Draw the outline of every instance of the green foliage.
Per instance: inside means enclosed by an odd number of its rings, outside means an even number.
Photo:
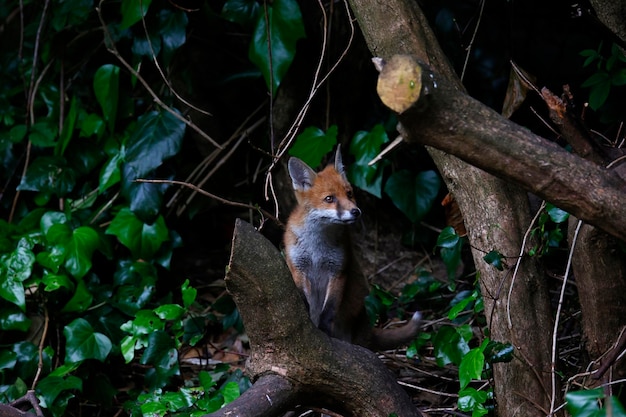
[[[386,183],[384,189],[385,193],[391,198],[393,202],[412,222],[417,223],[426,215],[431,208],[439,191],[441,184],[438,174],[433,171],[426,171],[414,174],[406,170],[394,172]]]
[[[174,415],[184,417],[198,417],[218,410],[222,407],[238,398],[242,390],[242,384],[245,389],[250,383],[238,373],[232,378],[224,380],[225,372],[224,367],[218,367],[214,372],[200,371],[198,378],[199,385],[191,387],[185,387],[175,392],[165,392],[160,389],[140,395],[136,401],[127,403],[126,407],[131,416],[142,417],[148,416],[161,417],[168,415]]]
[[[442,326],[433,338],[434,352],[438,366],[444,366],[451,363],[458,366],[461,362],[462,358],[470,351],[469,342],[472,338],[472,329],[468,324],[456,327],[450,326]]]
[[[586,58],[583,66],[587,67],[596,62],[596,70],[581,86],[590,88],[589,105],[593,110],[597,110],[604,105],[611,91],[615,87],[620,87],[626,85],[626,58],[620,49],[616,44],[612,45],[609,57],[604,56],[602,52],[602,42],[597,50],[589,49],[581,51],[580,55]]]
[[[501,271],[505,270],[504,269],[503,262],[502,264],[503,255],[497,251],[493,250],[483,257],[484,261],[493,266],[497,269]]]
[[[247,27],[252,27],[252,39],[249,46],[249,59],[260,69],[268,88],[274,96],[277,89],[280,85],[295,56],[297,40],[305,37],[304,26],[300,9],[298,3],[294,0],[276,0],[270,3],[265,3],[261,8],[255,0],[228,0],[224,5],[222,12],[222,17]]]
[[[446,226],[438,236],[436,246],[439,247],[441,257],[445,264],[451,286],[454,287],[454,279],[461,262],[461,253],[465,238],[461,238],[451,226]]]
[[[52,2],[39,28],[42,10],[39,3],[10,1],[6,6],[29,19],[18,34],[19,26],[8,25],[4,34],[24,36],[23,48],[0,48],[0,68],[4,87],[0,90],[0,157],[6,169],[0,170],[0,179],[5,186],[0,201],[3,214],[0,224],[0,393],[3,402],[19,399],[33,384],[46,416],[76,415],[82,406],[95,400],[105,415],[109,404],[126,402],[133,415],[163,415],[149,408],[199,415],[217,409],[247,388],[248,381],[240,375],[230,381],[225,368],[199,377],[198,387],[179,387],[179,348],[199,342],[205,331],[205,318],[192,315],[197,292],[187,281],[181,285],[163,280],[175,248],[181,244],[178,234],[166,223],[161,202],[166,186],[137,183],[135,179],[175,174],[186,128],[172,94],[163,94],[160,106],[103,45],[100,23],[93,1]],[[165,2],[125,0],[101,5],[109,34],[125,60],[137,68],[154,57],[167,64],[187,40],[187,14]],[[136,390],[121,390],[120,376],[131,378]],[[155,91],[168,91],[164,82],[157,78],[149,80]],[[149,33],[150,46],[138,25],[143,17]],[[281,28],[283,8],[274,24]],[[39,55],[34,54],[36,36],[40,45]],[[86,51],[84,39],[96,48]],[[157,286],[163,288],[157,299]]]
[[[532,235],[537,235],[539,239],[539,245],[528,250],[531,256],[537,255],[542,256],[548,254],[551,249],[559,247],[563,241],[566,224],[569,214],[549,203],[547,203],[538,220],[537,225],[532,231]]]
[[[318,128],[314,127],[305,128],[296,138],[293,145],[289,150],[288,154],[298,158],[314,169],[320,165],[324,156],[330,152],[337,145],[337,126],[333,125],[325,132]]]
[[[616,396],[606,396],[601,388],[596,389],[570,392],[566,393],[567,408],[568,412],[574,417],[603,417],[607,416],[622,417],[626,416],[626,411]]]
[[[457,403],[459,408],[461,411],[472,412],[472,417],[479,417],[488,413],[489,411],[485,404],[488,400],[492,398],[493,393],[485,391],[479,391],[472,387],[468,387],[459,391],[459,399]]]
[[[387,161],[382,161],[372,167],[369,163],[381,152],[381,146],[389,141],[387,134],[383,126],[379,124],[373,127],[371,131],[360,131],[355,134],[350,145],[350,154],[355,157],[355,162],[349,166],[347,173],[348,177],[352,184],[363,190],[364,190],[377,197],[382,199],[382,188],[384,167],[387,165]]]

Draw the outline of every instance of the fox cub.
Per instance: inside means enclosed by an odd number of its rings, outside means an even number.
[[[411,341],[418,333],[421,316],[418,312],[403,327],[384,330],[371,328],[363,300],[369,293],[369,286],[357,263],[353,252],[349,227],[360,217],[361,211],[356,204],[351,186],[346,177],[339,148],[337,148],[334,162],[318,173],[297,158],[291,158],[287,165],[298,204],[288,219],[284,240],[286,259],[294,280],[308,308],[310,317],[315,325],[330,336],[375,350],[391,349]]]

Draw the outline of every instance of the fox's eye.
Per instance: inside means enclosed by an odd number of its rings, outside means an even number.
[[[331,195],[329,195],[325,197],[324,200],[327,203],[333,203],[335,201],[335,197]]]
[[[353,197],[353,193],[350,189],[348,192],[347,190],[347,197],[350,199],[354,198]]]

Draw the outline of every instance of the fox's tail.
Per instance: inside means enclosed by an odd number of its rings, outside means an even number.
[[[375,351],[395,349],[400,346],[405,345],[412,341],[417,335],[421,326],[421,319],[422,317],[420,312],[415,312],[410,320],[403,326],[395,328],[384,329],[374,328],[371,337],[371,349]]]

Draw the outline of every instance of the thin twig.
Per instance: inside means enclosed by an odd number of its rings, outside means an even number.
[[[374,158],[368,163],[368,166],[371,166],[375,164],[381,160],[385,155],[398,146],[402,143],[403,139],[402,135],[399,135],[392,143],[383,150]]]
[[[543,201],[540,207],[535,215],[531,221],[524,235],[521,246],[519,255],[517,259],[513,274],[511,280],[507,297],[507,302],[506,307],[507,313],[507,317],[509,329],[513,328],[512,327],[511,311],[510,302],[514,285],[523,257],[526,245],[527,240],[532,230],[533,226],[539,217],[546,205],[546,201]]]
[[[556,365],[557,343],[557,338],[558,328],[560,320],[559,320],[562,308],[565,294],[565,289],[567,285],[570,269],[579,232],[582,224],[581,220],[578,221],[571,244],[566,269],[563,280],[555,320],[552,337],[552,347],[551,370],[552,393],[550,401],[550,412],[547,416],[553,416],[555,412],[557,382]]]
[[[445,392],[432,390],[415,385],[411,384],[401,381],[397,381],[399,385],[403,386],[420,391],[442,396],[454,398],[459,398],[458,394],[453,394]]]
[[[99,5],[96,9],[101,25],[102,30],[105,36],[105,45],[108,51],[113,54],[124,67],[141,83],[157,105],[171,114],[177,119],[196,132],[202,137],[208,141],[214,146],[218,148],[222,148],[222,145],[218,144],[217,142],[190,120],[185,118],[178,112],[163,102],[160,98],[152,89],[147,82],[121,55],[117,49],[109,31],[108,30],[101,11],[101,7],[104,0],[100,0]]]
[[[246,128],[246,127],[250,121],[266,105],[263,103],[255,109],[241,124],[235,131],[222,145],[222,149],[218,148],[209,154],[202,162],[198,164],[186,178],[185,182],[198,184],[198,179],[210,165],[223,151],[229,147],[231,143],[241,135],[249,136],[253,129],[256,123],[251,127]],[[178,190],[167,203],[166,207],[171,207],[175,205],[183,190]],[[177,212],[178,216],[183,212],[179,209]],[[190,200],[187,200],[186,204],[189,204]]]
[[[486,0],[481,0],[480,9],[477,22],[474,29],[470,42],[467,48],[466,47],[467,52],[460,77],[461,81],[463,81],[465,73],[467,67],[473,44],[476,38],[479,27],[482,20]]]
[[[344,0],[350,31],[350,35],[347,44],[339,57],[324,76],[320,80],[321,69],[324,58],[326,54],[327,42],[327,34],[325,29],[324,32],[322,44],[321,56],[315,71],[312,87],[306,100],[291,126],[288,130],[284,138],[279,145],[279,148],[266,172],[265,187],[265,195],[266,201],[270,199],[269,191],[272,198],[275,202],[275,216],[278,218],[279,213],[277,199],[271,184],[272,180],[272,171],[285,153],[290,147],[302,122],[310,107],[312,100],[316,96],[319,89],[327,80],[337,67],[346,55],[352,44],[355,32],[354,23],[347,0]],[[327,16],[323,4],[318,0],[324,20],[324,28],[326,28]]]
[[[30,101],[33,97],[33,91],[35,82],[36,70],[37,65],[39,58],[39,52],[41,37],[42,32],[45,21],[46,14],[49,6],[50,0],[45,0],[44,6],[37,31],[36,36],[33,55],[33,60],[31,70],[31,76],[29,85],[29,89],[27,98],[30,104]],[[30,105],[26,106],[30,109]]]
[[[165,83],[171,93],[177,98],[184,104],[193,109],[203,114],[208,116],[212,116],[212,114],[205,110],[201,109],[189,102],[180,95],[178,93],[173,87],[167,78],[159,63],[150,38],[147,27],[144,15],[142,13],[141,19],[147,43],[149,47],[151,54],[151,58],[161,77],[163,82]],[[143,9],[143,2],[144,1],[140,0],[140,8]]]
[[[43,352],[47,335],[49,324],[49,317],[48,310],[44,304],[44,322],[43,333],[42,333],[38,348],[38,361],[36,374],[34,378],[31,386],[31,390],[35,390],[36,387],[43,368]]]
[[[251,133],[262,125],[266,120],[265,115],[258,120],[242,132],[240,134],[238,139],[235,143],[229,150],[213,167],[197,185],[201,189],[204,185],[235,152],[244,140],[248,138]],[[177,215],[181,215],[191,202],[195,196],[195,192],[189,196],[185,202],[177,211]],[[216,150],[216,153],[220,153],[225,148]]]
[[[225,199],[202,189],[193,184],[187,183],[182,181],[170,180],[148,179],[135,179],[134,182],[145,183],[166,184],[170,184],[182,186],[189,188],[201,194],[224,204],[232,206],[255,210],[263,216],[261,217],[266,217],[272,220],[282,226],[281,222],[270,213],[258,206],[245,203],[237,202]]]
[[[273,52],[271,38],[271,33],[267,1],[263,2],[267,44],[269,72],[269,97],[270,95],[269,110],[270,117],[269,120],[269,125],[270,147],[272,154],[274,153],[274,140],[275,140],[273,119],[274,91]]]

